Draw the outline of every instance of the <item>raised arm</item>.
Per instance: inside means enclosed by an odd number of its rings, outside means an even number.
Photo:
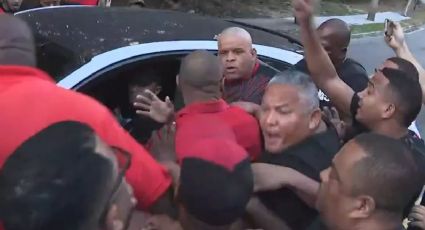
[[[419,79],[422,90],[423,97],[422,95],[423,104],[425,104],[425,71],[421,64],[420,64],[411,52],[406,42],[404,34],[403,29],[400,24],[396,22],[392,22],[390,26],[394,27],[393,28],[393,34],[390,36],[385,36],[385,39],[388,45],[393,49],[397,56],[398,57],[402,58],[411,62],[417,69],[419,73]]]
[[[293,4],[297,21],[300,25],[301,39],[304,46],[305,54],[305,59],[313,80],[318,87],[320,89],[328,96],[339,111],[347,115],[350,115],[350,107],[351,101],[354,91],[340,79],[327,53],[322,46],[318,35],[313,25],[313,0],[293,0]]]

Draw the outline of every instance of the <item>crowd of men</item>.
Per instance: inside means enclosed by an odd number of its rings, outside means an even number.
[[[244,229],[292,230],[358,230],[382,230],[425,229],[425,206],[421,205],[425,180],[425,145],[422,139],[407,128],[416,118],[425,99],[425,71],[408,49],[401,26],[392,22],[394,33],[384,38],[396,56],[386,59],[370,79],[361,64],[346,57],[351,35],[350,28],[342,21],[333,18],[316,29],[313,23],[313,4],[308,0],[293,0],[294,14],[300,27],[306,57],[292,68],[280,72],[259,60],[250,35],[246,30],[237,27],[227,28],[218,35],[218,56],[203,50],[193,52],[182,59],[176,81],[185,106],[177,112],[170,97],[160,100],[161,82],[152,72],[144,72],[145,79],[132,78],[129,87],[129,100],[135,115],[127,119],[119,108],[113,111],[88,96],[58,87],[49,75],[37,69],[34,40],[29,27],[19,19],[3,13],[0,17],[0,127],[0,230],[122,230],[133,229],[156,230],[236,230]]]

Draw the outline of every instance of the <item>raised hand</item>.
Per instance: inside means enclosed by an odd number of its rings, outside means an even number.
[[[405,45],[405,37],[402,26],[397,22],[392,22],[388,25],[392,28],[393,32],[394,33],[390,36],[385,35],[385,40],[389,47],[396,51],[404,47]]]
[[[301,25],[303,25],[311,23],[312,17],[313,19],[314,7],[313,0],[294,0],[292,1],[294,10],[294,14],[297,20],[297,22]]]
[[[174,106],[168,96],[166,97],[165,101],[160,100],[154,93],[149,90],[145,90],[144,94],[136,96],[137,102],[133,104],[137,114],[146,116],[160,123],[167,123],[172,121],[174,113]]]
[[[409,224],[409,226],[415,227],[421,229],[425,229],[425,207],[420,205],[414,206],[409,216],[409,218],[411,221]]]

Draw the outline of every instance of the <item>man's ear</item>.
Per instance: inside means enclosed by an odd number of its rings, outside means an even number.
[[[376,204],[373,198],[369,196],[360,196],[356,198],[355,199],[353,207],[353,210],[350,212],[349,217],[354,219],[367,218],[371,216],[375,210],[376,208]]]
[[[110,208],[107,213],[106,218],[106,230],[125,230],[124,227],[124,223],[119,217],[118,208],[116,204],[112,204]]]
[[[387,105],[382,115],[382,118],[390,118],[395,115],[396,108],[395,104],[391,103]]]
[[[253,57],[257,58],[257,50],[254,48],[252,48],[251,53],[253,56]]]
[[[311,113],[310,118],[309,125],[309,129],[313,131],[317,129],[319,126],[321,122],[322,118],[322,114],[320,110],[321,109],[316,109]]]

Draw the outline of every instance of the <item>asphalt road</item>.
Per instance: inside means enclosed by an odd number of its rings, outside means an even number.
[[[382,37],[367,37],[353,40],[349,49],[349,56],[354,59],[360,62],[366,69],[370,74],[373,73],[374,69],[379,66],[389,57],[395,56],[390,48],[386,44]],[[425,65],[425,42],[422,41],[425,36],[425,30],[422,29],[417,31],[410,33],[406,35],[406,39],[411,50],[424,67]],[[420,132],[422,137],[425,137],[425,109],[423,106],[422,110],[417,119],[417,126]]]

